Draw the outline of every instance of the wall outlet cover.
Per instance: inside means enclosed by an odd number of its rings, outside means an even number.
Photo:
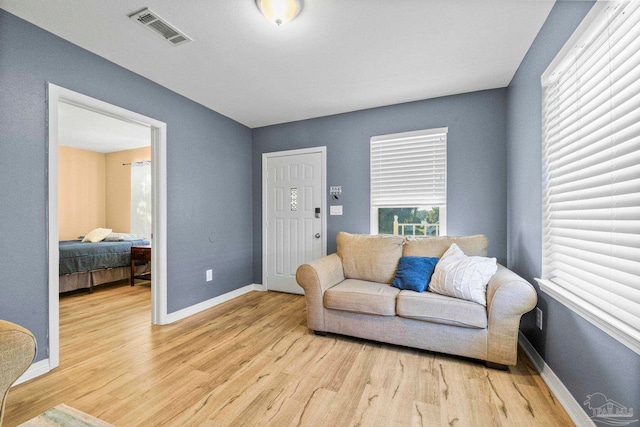
[[[208,270],[206,270],[206,281],[209,282],[207,281],[212,281],[212,270],[210,269]]]

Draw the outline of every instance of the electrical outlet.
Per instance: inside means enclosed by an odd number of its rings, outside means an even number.
[[[213,277],[212,276],[212,270],[210,269],[208,270],[206,270],[206,280],[207,282],[212,281]]]
[[[541,331],[543,328],[543,311],[538,307],[536,307],[536,325]]]

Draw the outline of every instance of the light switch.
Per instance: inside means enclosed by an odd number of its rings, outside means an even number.
[[[341,205],[334,205],[330,206],[330,215],[343,215],[343,206]]]

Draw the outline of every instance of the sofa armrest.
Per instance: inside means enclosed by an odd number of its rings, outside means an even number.
[[[532,285],[515,273],[500,264],[496,273],[489,282],[487,288],[488,341],[487,346],[487,361],[507,365],[515,365],[517,361],[517,351],[519,327],[521,316],[534,308],[537,302],[537,293]]]
[[[335,253],[314,261],[310,263],[301,265],[297,270],[296,275],[296,279],[298,283],[305,291],[305,295],[307,307],[307,325],[309,329],[316,331],[326,331],[325,325],[323,299],[324,292],[328,289],[345,280],[341,258]]]

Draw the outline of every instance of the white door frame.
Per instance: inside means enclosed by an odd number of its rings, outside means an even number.
[[[327,200],[326,183],[327,179],[326,168],[326,146],[314,147],[301,149],[264,153],[262,155],[262,283],[264,291],[268,290],[267,276],[268,256],[267,210],[266,206],[268,194],[267,193],[267,182],[266,177],[267,167],[267,163],[270,158],[282,157],[305,154],[321,153],[321,220],[322,254],[326,257],[327,249]]]
[[[49,343],[49,371],[59,365],[59,285],[58,208],[58,105],[61,101],[129,122],[141,124],[149,128],[151,132],[152,172],[152,231],[153,235],[152,268],[152,306],[151,321],[155,324],[167,324],[167,247],[166,243],[167,229],[167,209],[166,156],[167,131],[165,123],[47,82],[47,118],[48,194],[46,204],[46,212],[48,224],[48,237],[49,327],[48,335]]]

